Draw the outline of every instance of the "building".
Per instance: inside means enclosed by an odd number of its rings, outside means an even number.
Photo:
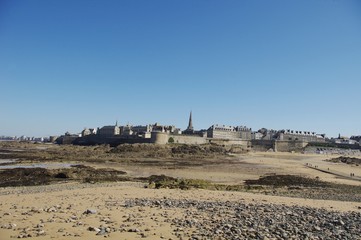
[[[128,124],[126,125],[121,127],[121,135],[129,137],[130,136],[144,138],[150,138],[153,127],[151,124],[150,124],[143,126],[139,125],[137,126],[133,126]]]
[[[135,135],[137,135],[139,137],[146,138],[150,138],[151,136],[151,134],[153,127],[151,124],[150,124],[143,126],[141,125],[133,126],[132,129]]]
[[[262,128],[253,134],[254,136],[255,137],[251,139],[258,140],[277,140],[279,135],[279,131],[271,129]]]
[[[97,134],[98,129],[96,128],[83,128],[85,129],[81,132],[81,136],[83,137],[89,135]]]
[[[193,127],[192,118],[192,110],[190,113],[188,124],[187,129],[182,132],[182,134],[189,135],[193,135],[195,132]]]
[[[65,134],[57,138],[56,138],[55,142],[59,144],[71,144],[77,139],[82,136],[80,135],[82,134],[74,134],[67,132]]]
[[[354,140],[360,143],[358,144],[361,144],[361,136],[360,135],[358,136],[350,136],[352,137],[349,139]]]
[[[353,136],[350,138],[343,136],[342,136],[339,134],[338,138],[333,138],[332,137],[331,142],[338,144],[347,144],[352,145],[359,144],[359,142],[358,142],[356,137],[354,136]]]
[[[262,133],[258,132],[252,132],[252,140],[262,140],[264,136]]]
[[[121,131],[121,135],[124,136],[132,136],[133,134],[132,126],[128,124],[124,126],[122,126],[120,127]]]
[[[119,128],[117,121],[115,125],[116,126],[104,126],[97,131],[97,135],[104,137],[111,137],[116,135],[120,135],[121,134],[120,127]]]
[[[155,123],[152,127],[152,132],[162,132],[176,134],[180,134],[181,132],[179,128],[177,128],[173,125],[160,125],[159,123]]]
[[[237,126],[237,127],[222,125],[215,124],[208,128],[207,132],[207,136],[208,138],[227,139],[238,139],[251,140],[252,138],[252,133],[251,128],[248,128],[244,126]]]
[[[289,141],[296,141],[315,142],[324,142],[325,140],[325,134],[316,134],[315,132],[307,131],[298,131],[287,129],[289,130],[282,130],[278,132],[278,140]]]

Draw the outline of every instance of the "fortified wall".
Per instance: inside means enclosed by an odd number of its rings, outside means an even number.
[[[308,142],[304,141],[284,141],[276,140],[274,143],[274,151],[284,152],[299,151],[305,148],[308,144]]]
[[[175,134],[171,134],[163,132],[152,132],[151,135],[151,143],[160,144],[174,143],[185,144],[203,144],[207,143],[207,139],[203,137],[198,136],[194,136]]]
[[[251,142],[252,150],[255,151],[259,151],[263,152],[271,150],[269,149],[274,150],[275,148],[275,140],[252,140]]]
[[[299,151],[305,148],[308,143],[304,141],[300,141],[262,140],[229,139],[210,138],[194,135],[175,134],[164,132],[151,132],[151,138],[126,137],[118,135],[110,137],[95,135],[91,135],[69,139],[65,138],[62,144],[90,145],[107,144],[115,146],[126,143],[130,144],[139,143],[148,143],[164,145],[173,143],[178,144],[216,144],[224,147],[233,152],[240,152],[249,150],[260,151],[267,151],[271,149],[281,152]]]
[[[276,152],[285,152],[300,151],[304,149],[308,144],[308,142],[304,141],[299,141],[295,140],[291,141],[271,140],[253,140],[251,141],[252,149],[255,151],[267,151],[271,149],[272,149]]]
[[[152,132],[151,138],[150,142],[156,144],[162,144],[162,145],[171,143],[182,144],[207,144],[207,143],[220,145],[233,152],[243,152],[246,150],[251,148],[251,141],[247,140],[237,139],[221,139],[209,138],[193,135],[192,136],[188,135],[182,135],[172,134],[161,132]]]

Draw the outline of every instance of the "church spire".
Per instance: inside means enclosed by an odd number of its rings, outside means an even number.
[[[192,111],[190,112],[189,123],[187,129],[188,130],[193,130],[192,117]]]

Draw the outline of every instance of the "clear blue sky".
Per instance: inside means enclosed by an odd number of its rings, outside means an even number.
[[[187,126],[189,111],[193,110],[193,124],[196,129],[206,128],[215,123],[230,125],[245,125],[255,130],[260,128],[306,130],[325,133],[329,136],[346,135],[361,135],[361,1],[335,0],[275,1],[201,0],[194,1],[168,0],[105,1],[77,0],[50,1],[46,0],[18,1],[0,0],[0,76],[1,90],[0,113],[0,135],[18,135],[37,136],[58,135],[68,131],[79,132],[85,127],[97,127],[114,124],[117,119],[120,124],[146,124],[150,123],[173,124],[183,129]]]

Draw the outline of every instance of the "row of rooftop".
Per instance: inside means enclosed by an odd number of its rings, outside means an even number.
[[[123,126],[119,126],[117,120],[115,124],[96,128],[86,128],[78,134],[65,133],[65,136],[76,138],[89,136],[105,138],[114,137],[118,137],[138,139],[149,139],[154,132],[171,134],[181,136],[190,136],[214,139],[230,139],[253,140],[276,140],[291,141],[322,142],[328,140],[335,143],[342,144],[357,144],[361,145],[361,136],[353,136],[350,138],[338,136],[338,138],[327,139],[325,134],[318,134],[312,131],[304,131],[287,129],[285,130],[277,130],[262,128],[257,131],[252,131],[252,129],[245,126],[232,126],[219,124],[215,124],[206,129],[194,130],[192,119],[192,113],[190,113],[188,125],[187,129],[183,130],[172,125],[162,125],[158,123],[145,125],[138,125],[134,126],[129,124]],[[2,136],[0,140],[41,141],[39,142],[48,141],[52,142],[58,137],[52,136],[49,138],[31,138],[23,136],[18,138]]]
[[[86,128],[78,135],[81,137],[92,135],[97,135],[101,137],[110,137],[119,136],[131,138],[151,138],[151,132],[161,132],[176,135],[182,135],[202,137],[206,138],[229,139],[256,140],[301,140],[311,142],[316,142],[325,141],[325,134],[317,134],[311,131],[288,130],[270,130],[263,128],[257,131],[252,131],[252,129],[245,126],[233,126],[217,124],[212,125],[208,129],[194,130],[192,118],[192,113],[190,113],[188,127],[183,131],[173,125],[162,125],[158,123],[153,124],[133,126],[129,124],[120,127],[117,122],[113,125],[104,126],[100,128]],[[70,133],[65,134],[70,136]]]

